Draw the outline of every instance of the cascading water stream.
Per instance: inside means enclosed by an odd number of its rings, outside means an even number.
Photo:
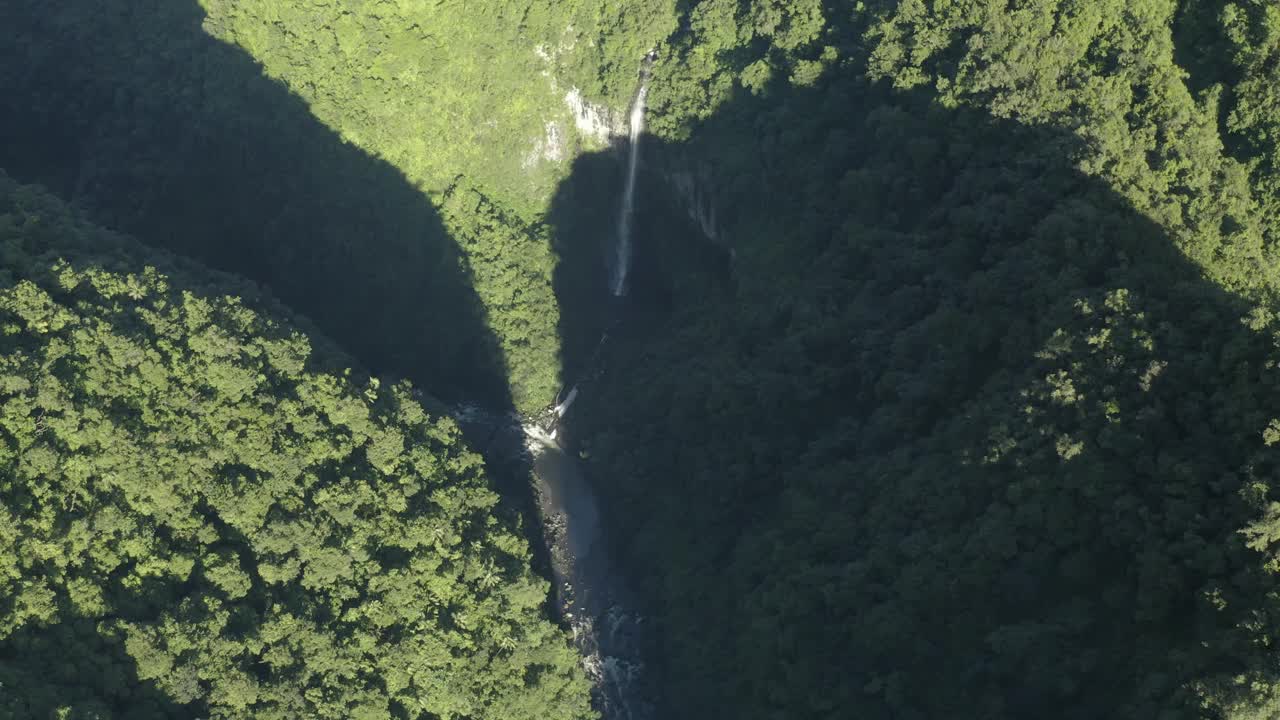
[[[582,471],[575,453],[561,444],[556,427],[579,393],[574,386],[558,404],[537,417],[492,413],[473,405],[456,406],[452,413],[459,423],[487,439],[478,446],[486,458],[509,461],[519,456],[531,463],[537,483],[537,501],[555,585],[555,603],[582,657],[582,665],[595,688],[594,701],[604,720],[655,720],[654,690],[647,683],[644,658],[647,636],[644,618],[632,610],[631,594],[608,549],[601,513],[593,490]]]
[[[629,118],[629,151],[626,177],[618,222],[616,252],[613,268],[612,292],[614,296],[624,296],[627,291],[627,281],[630,268],[632,252],[632,218],[634,211],[634,198],[637,180],[641,141],[644,129],[648,84],[647,74],[648,64],[652,61],[651,56],[646,61],[645,70],[642,74],[642,82],[632,106]]]
[[[629,609],[635,606],[623,576],[610,557],[595,496],[576,459],[559,436],[559,426],[580,393],[578,384],[573,384],[538,418],[491,414],[471,405],[455,408],[454,415],[462,424],[481,429],[488,440],[485,457],[517,454],[531,461],[538,486],[538,502],[555,582],[557,604],[563,620],[570,626],[587,672],[595,686],[595,702],[605,720],[652,720],[655,716],[654,691],[647,684],[643,659],[645,642],[644,618]],[[644,129],[649,70],[656,57],[652,52],[645,58],[640,75],[640,85],[630,111],[629,143],[624,190],[617,225],[615,255],[610,270],[610,290],[614,297],[626,296],[632,251],[632,228],[641,139]],[[604,333],[586,365],[598,368],[609,334]]]

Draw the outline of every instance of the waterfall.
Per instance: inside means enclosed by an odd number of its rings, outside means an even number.
[[[629,118],[629,153],[626,178],[618,222],[616,252],[613,274],[612,291],[614,296],[624,296],[628,290],[626,284],[630,267],[632,251],[632,217],[634,209],[634,197],[637,179],[640,147],[644,126],[648,86],[646,74],[642,74],[642,83],[632,106]]]
[[[578,388],[575,384],[570,390],[564,400],[555,406],[553,412],[557,418],[562,418],[568,410],[576,398],[578,393]]]
[[[576,383],[565,387],[555,404],[532,416],[490,413],[472,404],[455,407],[452,414],[459,422],[486,438],[485,457],[515,456],[531,462],[539,512],[555,585],[557,611],[571,630],[585,670],[594,687],[593,702],[605,720],[652,720],[656,714],[653,691],[645,676],[646,632],[643,617],[634,611],[634,597],[610,555],[603,521],[592,486],[583,474],[570,439],[558,438],[560,426],[571,406],[589,386]],[[631,261],[632,219],[638,171],[640,144],[644,128],[649,71],[657,56],[651,51],[644,59],[638,89],[630,111],[629,150],[612,267],[608,267],[612,296],[625,296]],[[597,374],[609,333],[603,333],[589,359],[581,382],[589,382],[593,369]]]

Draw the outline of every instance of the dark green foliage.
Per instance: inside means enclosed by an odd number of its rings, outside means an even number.
[[[566,638],[540,616],[547,585],[530,574],[528,546],[495,518],[496,497],[453,422],[425,413],[406,384],[388,388],[343,369],[346,360],[291,328],[287,314],[247,284],[172,258],[86,224],[49,196],[0,177],[0,647],[1,711],[12,717],[123,717],[386,718],[579,718],[589,716],[586,687]]]
[[[1204,91],[1208,97],[1219,97],[1227,147],[1235,156],[1249,167],[1256,198],[1263,209],[1267,239],[1273,243],[1280,237],[1280,204],[1280,117],[1280,8],[1271,3],[1249,0],[1240,2],[1200,1],[1184,3],[1182,23],[1184,47],[1194,79],[1210,86]]]
[[[39,181],[92,212],[96,221],[264,283],[377,371],[414,378],[444,398],[539,410],[556,395],[559,357],[549,247],[538,218],[576,148],[602,141],[580,136],[564,97],[572,86],[596,100],[626,107],[640,58],[675,26],[671,2],[628,3],[602,9],[594,3],[511,0],[487,3],[481,12],[466,4],[405,0],[395,2],[147,0],[106,12],[89,0],[59,3],[19,0],[0,7],[0,165],[24,180]],[[430,206],[476,194],[485,201],[437,219]]]
[[[738,3],[698,3],[692,13],[738,18],[736,35],[725,22],[694,29],[675,62],[659,66],[654,127],[671,141],[651,155],[662,171],[699,170],[722,223],[717,242],[732,252],[728,285],[694,251],[696,232],[645,237],[674,309],[658,329],[610,335],[604,376],[585,389],[575,425],[607,501],[615,535],[637,569],[664,630],[663,679],[673,717],[800,718],[1273,717],[1278,672],[1271,644],[1280,613],[1275,592],[1277,341],[1273,304],[1277,277],[1265,161],[1275,144],[1259,120],[1249,125],[1254,150],[1225,148],[1219,137],[1245,131],[1239,106],[1220,117],[1214,94],[1195,99],[1174,60],[1171,2],[861,3],[856,13],[832,5],[827,27],[810,42],[784,46],[743,20],[757,13]],[[592,318],[566,304],[561,312],[570,328]],[[806,61],[826,66],[820,79],[796,74]],[[1238,85],[1258,97],[1267,82]]]
[[[377,371],[411,377],[446,400],[478,399],[499,410],[545,406],[564,378],[583,383],[569,426],[606,501],[607,527],[640,580],[662,651],[652,662],[671,718],[1266,718],[1280,716],[1277,572],[1280,568],[1280,314],[1280,11],[1264,0],[718,0],[611,3],[368,1],[144,2],[107,14],[91,2],[0,4],[0,163],[53,187],[103,223],[264,283]],[[1,448],[0,683],[32,688],[0,712],[156,716],[581,717],[585,693],[564,640],[536,616],[547,589],[528,575],[526,547],[494,518],[496,501],[450,422],[426,416],[405,390],[344,374],[342,355],[303,339],[253,286],[151,254],[79,222],[45,195],[3,185]],[[616,227],[619,158],[574,128],[563,98],[571,87],[620,109],[631,98],[641,55],[657,45],[632,299],[606,303],[602,258]],[[691,178],[717,219],[711,240],[684,221],[674,178]]]
[[[241,51],[206,35],[201,10],[193,2],[143,2],[107,14],[80,0],[51,6],[44,3],[6,3],[0,10],[0,23],[10,29],[0,47],[0,132],[7,140],[0,150],[0,168],[23,153],[44,155],[44,165],[14,167],[89,211],[96,222],[261,282],[378,371],[425,380],[447,400],[467,396],[502,404],[503,359],[497,340],[486,332],[483,306],[471,284],[467,264],[428,201],[395,167],[366,155],[313,117],[308,107]],[[65,156],[65,167],[51,161]]]

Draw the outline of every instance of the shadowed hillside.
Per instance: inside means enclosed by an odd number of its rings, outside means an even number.
[[[448,218],[467,217],[467,237],[450,238],[429,199],[392,166],[357,151],[240,51],[209,38],[197,4],[151,1],[108,10],[89,0],[54,4],[15,0],[0,8],[0,167],[54,189],[99,222],[262,283],[379,374],[409,377],[445,402],[475,401],[500,415],[553,386],[547,329],[558,323],[562,378],[582,391],[561,429],[601,496],[603,533],[638,592],[656,645],[648,664],[667,718],[874,718],[1268,718],[1280,707],[1275,569],[1280,568],[1280,418],[1276,160],[1277,15],[1261,0],[1133,0],[928,3],[710,0],[677,3],[682,27],[658,53],[634,237],[637,253],[627,299],[608,296],[606,259],[617,232],[620,156],[612,151],[579,156],[541,225],[469,191],[437,198]],[[575,72],[612,96],[624,94],[617,58],[649,48],[645,23],[670,16],[656,3],[619,16],[606,75],[579,56]],[[17,633],[11,642],[44,648],[93,636],[85,627],[64,624],[56,634]],[[492,655],[452,645],[448,661],[484,663],[523,647],[507,634]],[[42,305],[27,302],[26,343],[45,348]],[[528,352],[532,391],[512,379],[511,346]],[[546,294],[545,230],[557,256],[554,308]],[[215,551],[207,566],[225,586],[241,582]],[[464,637],[472,618],[447,608],[440,623]],[[476,588],[494,582],[490,567],[462,569]],[[503,297],[510,318],[485,317],[490,297]],[[35,667],[53,685],[79,672]],[[482,239],[485,268],[466,264]],[[508,254],[500,238],[535,242]],[[517,159],[483,157],[491,171]],[[559,34],[559,15],[537,21]],[[460,705],[433,714],[476,715]],[[525,467],[509,472],[523,492]]]
[[[1277,677],[1264,638],[1275,615],[1268,560],[1277,455],[1268,425],[1277,405],[1273,316],[1209,282],[1162,228],[1100,181],[1072,167],[1083,150],[1075,135],[940,107],[927,92],[896,92],[834,70],[813,86],[740,93],[678,144],[647,139],[645,189],[637,209],[635,292],[619,313],[602,312],[604,247],[612,217],[579,212],[621,172],[608,156],[584,157],[555,204],[563,342],[584,391],[566,432],[579,441],[617,548],[635,573],[658,629],[660,676],[671,718],[1214,717],[1260,703]],[[703,166],[720,225],[716,242],[704,238],[663,176]],[[616,322],[598,358],[591,339]]]
[[[142,3],[108,10],[89,0],[57,4],[7,3],[0,9],[0,166],[69,199],[91,221],[127,231],[145,242],[252,279],[303,314],[296,323],[315,337],[307,372],[329,373],[299,391],[266,370],[190,369],[173,359],[184,376],[148,391],[122,379],[104,381],[88,336],[76,334],[76,363],[64,359],[57,371],[69,395],[29,398],[32,383],[6,384],[3,463],[17,463],[2,490],[19,531],[4,561],[25,594],[0,602],[6,647],[23,663],[0,663],[7,685],[23,689],[4,710],[19,713],[117,713],[128,717],[228,716],[378,716],[391,703],[395,716],[537,717],[587,714],[585,684],[570,647],[543,615],[548,588],[529,573],[528,547],[514,532],[527,505],[528,467],[507,458],[486,478],[437,400],[479,402],[500,417],[513,409],[504,363],[461,254],[428,199],[393,167],[347,144],[244,53],[206,36],[196,3]],[[119,321],[130,359],[154,343],[128,303],[59,294],[56,255],[68,256],[82,273],[142,273],[141,248],[116,258],[116,240],[38,192],[6,186],[4,202],[4,309],[26,322],[29,274],[78,312],[108,318],[96,325],[115,352],[120,342],[105,328]],[[199,299],[200,265],[182,262],[181,271],[128,290],[131,301],[152,294],[137,315],[150,320]],[[3,359],[26,373],[33,357],[67,351],[34,320],[7,327]],[[167,416],[170,388],[204,381],[219,391],[191,390],[191,403],[209,399],[194,430]],[[195,352],[221,353],[254,367],[264,358],[257,335],[220,335]],[[213,274],[213,303],[278,306],[251,284]],[[423,390],[434,428],[399,434],[394,424],[429,422],[403,387],[391,390],[365,375],[364,367],[385,378],[409,377]],[[88,432],[116,441],[85,445],[76,428],[43,431],[50,402],[70,417],[100,418]],[[351,381],[364,383],[357,400],[339,399],[319,420],[298,409]],[[404,527],[385,517],[371,522],[396,540],[364,535],[349,524],[382,512],[403,513]],[[451,514],[485,507],[471,524],[425,526],[445,506]],[[140,468],[114,491],[111,471],[122,459]],[[185,338],[161,340],[153,351],[179,357]],[[378,493],[407,492],[362,507],[365,481]],[[301,562],[282,558],[294,541],[317,555]],[[280,640],[295,664],[260,655]],[[394,589],[395,577],[422,584],[413,594]],[[374,432],[359,405],[378,403]],[[243,380],[256,388],[251,395],[222,390]],[[325,582],[307,574],[325,565],[337,574]],[[511,495],[499,503],[493,480],[504,480]],[[327,498],[338,499],[336,523],[322,507]],[[512,662],[507,689],[494,670]],[[497,621],[507,612],[526,613],[525,622]],[[157,517],[152,492],[174,516]],[[168,256],[158,252],[145,262],[167,268]],[[309,444],[281,439],[318,432]],[[318,522],[310,533],[293,513]],[[389,608],[375,620],[361,608]],[[337,353],[327,335],[358,359]],[[191,523],[210,523],[191,539]]]
[[[489,330],[464,260],[429,201],[392,166],[353,147],[313,117],[305,104],[264,73],[243,51],[210,38],[202,29],[203,13],[194,1],[133,3],[107,11],[100,3],[84,0],[54,4],[18,0],[0,8],[6,36],[0,46],[0,164],[21,180],[39,181],[86,210],[98,222],[264,284],[376,372],[409,377],[447,402],[465,398],[499,408],[508,405],[503,359]]]

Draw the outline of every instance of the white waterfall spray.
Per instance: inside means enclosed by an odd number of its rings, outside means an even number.
[[[648,84],[646,79],[641,85],[632,107],[629,119],[629,154],[627,172],[617,230],[616,256],[613,271],[612,291],[614,296],[624,296],[627,291],[627,281],[630,268],[632,251],[632,217],[634,210],[634,197],[637,179],[640,147],[644,127]]]
[[[485,437],[486,458],[518,458],[532,463],[539,512],[556,590],[556,604],[561,618],[570,628],[586,672],[593,685],[593,703],[604,720],[654,720],[656,712],[652,689],[645,677],[646,629],[643,617],[634,611],[635,602],[609,551],[602,518],[592,486],[583,474],[571,438],[558,437],[561,424],[582,392],[573,383],[554,404],[535,416],[488,413],[473,404],[454,408],[453,416],[480,437]],[[604,263],[613,296],[625,296],[632,257],[632,228],[641,139],[644,131],[649,72],[657,56],[651,51],[644,59],[639,78],[640,82],[629,116],[629,143],[624,190],[618,219],[614,263]],[[593,128],[604,115],[578,111],[578,107],[589,109],[575,89],[567,99],[582,128]],[[587,363],[587,370],[600,371],[599,360],[609,334],[603,333]],[[548,140],[539,151],[544,150],[560,137],[548,131]]]
[[[578,395],[578,386],[573,385],[564,400],[555,406],[553,412],[557,418],[563,418],[566,413]]]

